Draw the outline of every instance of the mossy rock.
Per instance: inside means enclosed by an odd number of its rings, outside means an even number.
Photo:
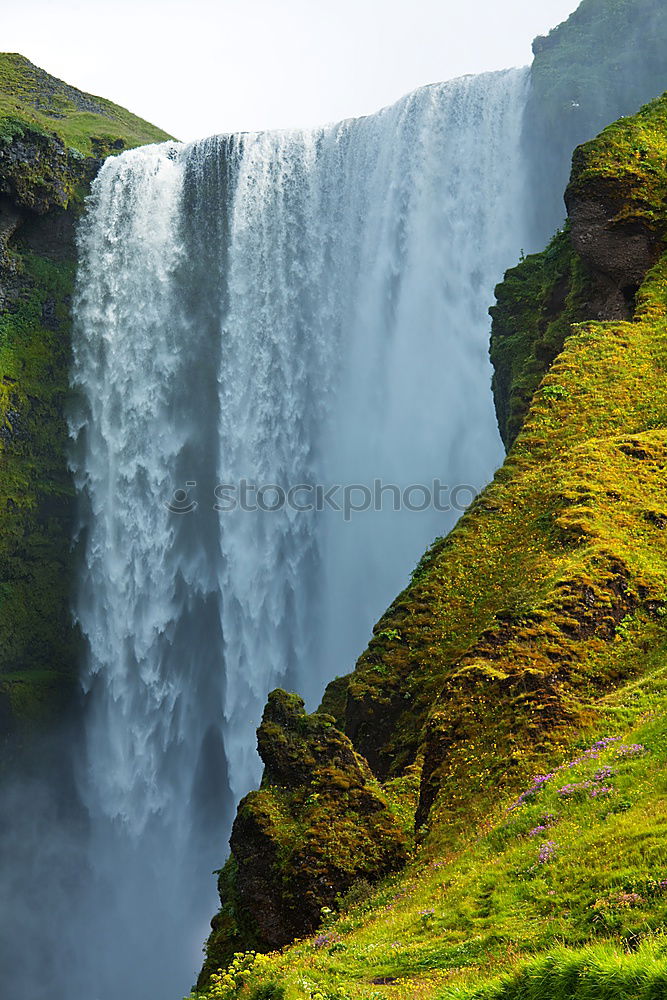
[[[663,94],[667,87],[667,65],[664,54],[667,43],[667,8],[662,0],[583,0],[570,17],[544,37],[535,39],[530,89],[524,127],[526,159],[532,170],[531,182],[536,229],[541,244],[563,215],[562,194],[568,178],[572,150],[580,144],[593,139],[605,125],[624,116],[634,116],[638,108]]]
[[[594,317],[595,284],[591,273],[574,249],[569,225],[556,235],[545,252],[527,257],[517,266],[506,273],[504,280],[496,289],[497,304],[489,310],[493,319],[490,355],[494,367],[493,392],[501,437],[507,448],[511,446],[522,426],[536,390],[549,368],[562,349],[573,323]]]
[[[270,695],[258,733],[258,748],[266,767],[261,789],[245,797],[239,807],[231,838],[231,858],[219,877],[221,910],[214,919],[200,986],[204,986],[211,973],[228,965],[235,952],[252,948],[268,952],[315,930],[321,922],[323,907],[334,908],[337,900],[359,882],[372,884],[403,867],[407,859],[407,840],[389,802],[349,739],[335,727],[333,718],[318,713],[307,715],[301,698],[279,690]]]

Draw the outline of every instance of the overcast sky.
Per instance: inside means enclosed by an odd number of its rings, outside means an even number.
[[[184,140],[219,132],[316,125],[377,110],[418,86],[467,73],[528,64],[532,38],[565,19],[578,6],[579,0],[189,0],[2,0],[0,35],[2,50],[20,52],[48,71],[89,92],[108,97]]]

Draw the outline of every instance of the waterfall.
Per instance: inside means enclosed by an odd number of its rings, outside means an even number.
[[[279,684],[301,691],[314,708],[327,680],[352,668],[376,620],[403,585],[427,545],[452,527],[461,509],[449,492],[442,511],[422,502],[436,479],[446,487],[483,487],[503,458],[490,392],[487,309],[496,283],[525,244],[521,126],[528,88],[527,69],[465,78],[424,88],[376,115],[315,130],[216,137],[184,146],[174,143],[137,149],[106,161],[95,182],[80,232],[73,363],[72,464],[81,501],[81,568],[75,614],[84,638],[85,750],[77,761],[79,787],[87,818],[85,884],[70,920],[80,946],[75,962],[93,1000],[178,998],[190,987],[215,901],[211,870],[222,865],[234,804],[261,776],[253,735],[268,691]],[[346,513],[317,498],[365,502],[378,483],[385,489],[383,508]],[[243,482],[251,491],[248,508],[238,508]],[[70,966],[61,973],[68,990],[76,978]],[[293,503],[282,502],[296,486],[304,487]],[[296,510],[312,498],[323,510]]]

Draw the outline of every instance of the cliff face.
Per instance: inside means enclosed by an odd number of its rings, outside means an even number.
[[[634,317],[637,293],[647,272],[660,259],[665,237],[665,221],[662,207],[665,199],[663,105],[656,101],[631,118],[610,126],[598,139],[576,150],[571,181],[564,195],[570,218],[563,232],[558,232],[545,252],[531,256],[506,274],[504,282],[496,288],[497,304],[490,311],[493,318],[491,357],[495,370],[493,388],[500,430],[506,446],[511,446],[524,421],[534,392],[563,347],[572,324],[586,319],[628,320]]]
[[[633,115],[639,107],[667,90],[667,67],[664,56],[667,39],[667,9],[661,0],[583,0],[576,11],[562,24],[552,30],[549,35],[535,39],[531,91],[526,115],[525,134],[526,159],[531,166],[532,204],[536,205],[534,218],[536,246],[541,246],[563,218],[562,193],[569,177],[571,152],[576,146],[591,139],[608,123],[624,115]]]
[[[110,103],[82,93],[43,72],[19,55],[5,54],[0,56],[0,585],[0,711],[5,735],[25,725],[60,716],[70,696],[76,656],[76,638],[70,622],[71,546],[73,522],[73,491],[67,467],[67,433],[65,415],[70,354],[71,304],[75,266],[75,225],[87,192],[105,154],[168,136]]]
[[[664,952],[652,937],[667,915],[667,856],[663,834],[667,792],[660,772],[667,755],[664,703],[667,642],[667,391],[664,372],[667,364],[667,97],[613,126],[577,152],[567,196],[570,221],[545,252],[523,260],[499,287],[493,338],[497,402],[510,454],[495,479],[449,536],[436,542],[415,570],[411,584],[384,615],[353,674],[332,683],[322,705],[348,740],[404,814],[413,815],[418,845],[403,876],[355,898],[322,894],[339,919],[329,916],[319,936],[229,972],[227,996],[358,997],[380,985],[379,997],[487,997],[483,982],[497,970],[512,972],[509,979],[488,988],[489,997],[518,998],[533,966],[520,970],[523,957],[549,951],[538,971],[553,977],[554,995],[585,996],[586,969],[604,970],[625,947],[636,955],[618,978],[615,995],[628,998],[637,976],[663,983]],[[281,861],[267,877],[273,899],[291,884],[290,866],[308,842],[298,813]],[[221,888],[224,915],[239,896],[238,873],[246,838],[236,837]],[[265,943],[237,935],[232,946],[220,916],[214,934],[219,954]],[[305,802],[312,770],[296,762],[290,796]],[[583,992],[557,993],[559,961],[571,969]],[[251,892],[243,904],[247,915],[257,906]],[[211,950],[201,987],[216,963]],[[572,953],[549,952],[558,943],[572,946]],[[603,951],[575,950],[603,941]],[[316,801],[307,822],[318,823]],[[239,812],[240,830],[251,798]]]

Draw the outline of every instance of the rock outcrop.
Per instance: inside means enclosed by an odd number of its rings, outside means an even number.
[[[366,762],[355,751],[349,739],[336,728],[332,716],[305,713],[302,699],[278,689],[270,695],[258,733],[258,749],[265,766],[262,787],[241,801],[231,836],[231,857],[219,877],[221,909],[213,921],[200,985],[204,987],[211,973],[228,964],[235,952],[251,946],[264,951],[276,949],[316,930],[322,919],[322,909],[330,908],[358,882],[373,883],[404,866],[407,856],[407,839]]]
[[[667,38],[667,9],[661,0],[583,0],[570,17],[544,37],[537,38],[533,44],[534,59],[531,72],[531,86],[525,120],[525,149],[529,171],[537,246],[543,246],[563,216],[562,193],[568,181],[572,149],[592,139],[609,123],[625,115],[634,115],[639,107],[667,90],[667,66],[664,55]]]

